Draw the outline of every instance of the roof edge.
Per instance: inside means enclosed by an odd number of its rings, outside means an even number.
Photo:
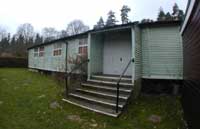
[[[199,0],[192,0],[188,1],[188,3],[186,13],[185,19],[181,28],[180,33],[182,35],[186,28],[188,24],[189,20],[191,17],[191,15],[194,9],[195,3]]]
[[[132,22],[130,23],[117,25],[105,27],[104,28],[96,29],[89,30],[85,32],[78,34],[70,36],[65,37],[63,38],[57,39],[47,42],[40,44],[34,45],[28,48],[27,49],[27,50],[31,49],[45,45],[47,45],[52,44],[56,42],[68,40],[73,38],[85,35],[91,32],[101,31],[104,30],[111,29],[119,27],[129,26],[133,25],[138,24],[138,21],[134,21],[136,22]]]
[[[153,22],[141,23],[138,25],[141,27],[151,26],[155,26],[168,25],[176,25],[179,24],[180,26],[182,21],[180,20],[170,20],[168,21],[157,21]]]
[[[56,42],[63,41],[77,37],[87,35],[87,33],[91,32],[89,31],[91,30],[78,34],[70,36],[69,36],[62,38],[57,39],[43,43],[34,45],[28,48],[27,49],[27,50],[31,49],[45,45],[49,45],[55,43]]]

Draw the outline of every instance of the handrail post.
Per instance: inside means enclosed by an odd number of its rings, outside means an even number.
[[[129,66],[131,63],[132,62],[134,62],[134,59],[131,59],[128,63],[127,65],[121,74],[118,81],[117,82],[117,93],[116,106],[116,113],[118,113],[119,107],[119,88],[121,80],[123,76],[127,70]]]
[[[66,71],[65,80],[65,86],[66,98],[68,95],[68,75]]]
[[[67,97],[69,93],[70,79],[71,76],[74,71],[79,68],[83,66],[82,65],[89,62],[89,59],[87,59],[87,60],[79,64],[78,66],[71,70],[71,72],[67,73],[66,71],[65,78],[65,84],[66,92],[65,90],[66,94],[66,98]]]
[[[116,108],[116,113],[118,113],[118,109],[119,101],[119,83],[117,83],[117,95]]]

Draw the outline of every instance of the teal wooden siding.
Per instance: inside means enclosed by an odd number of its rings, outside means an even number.
[[[164,27],[148,27],[142,28],[142,35],[141,33],[142,39],[142,72],[143,78],[162,79],[182,79],[183,70],[183,63],[182,46],[182,42],[181,37],[179,33],[179,27],[177,26],[168,26]]]
[[[44,70],[60,72],[65,72],[66,62],[66,43],[64,42],[59,42],[57,43],[61,43],[62,46],[61,55],[57,56],[53,56],[53,54],[54,44],[46,45],[44,45],[44,56],[40,57],[39,56],[35,57],[34,56],[34,49],[30,49],[29,52],[29,59],[28,64],[29,68],[39,69]]]
[[[135,65],[135,75],[134,79],[137,80],[142,78],[142,50],[141,46],[142,48],[141,39],[141,35],[140,28],[137,26],[135,26],[134,29],[135,33],[133,34],[135,34],[134,38],[135,36],[135,40],[134,44],[135,44],[133,49],[136,49],[134,50],[135,54],[135,63],[134,61]]]
[[[103,35],[99,34],[92,34],[90,40],[90,53],[89,57],[90,61],[89,68],[90,75],[96,73],[102,73],[103,69]]]
[[[87,43],[87,36],[85,39],[85,37],[83,38],[78,38],[66,41],[68,42],[67,49],[68,50],[67,53],[67,71],[70,72],[74,66],[75,65],[73,61],[75,61],[79,55],[79,44],[80,40],[85,40]]]

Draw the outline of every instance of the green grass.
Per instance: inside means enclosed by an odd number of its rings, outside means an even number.
[[[142,96],[136,101],[132,104],[128,106],[128,110],[119,118],[114,118],[105,116],[86,110],[80,108],[64,102],[62,100],[62,93],[64,89],[51,77],[31,72],[26,69],[8,68],[1,68],[0,71],[0,129],[80,129],[104,129],[102,128],[110,129],[183,129],[184,122],[182,119],[182,111],[181,106],[179,101],[179,97],[159,96]],[[161,116],[161,122],[154,124],[148,120],[149,116],[153,114]],[[51,109],[49,104],[56,101],[60,104],[60,107],[56,109]],[[81,120],[69,120],[68,117],[70,115],[79,115]]]

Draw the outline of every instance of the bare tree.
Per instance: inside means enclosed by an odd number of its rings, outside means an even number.
[[[35,34],[34,31],[34,27],[29,23],[23,23],[25,24],[21,24],[17,29],[17,35],[19,36],[20,35],[24,37],[25,43],[28,43],[29,40],[33,38]]]
[[[42,34],[44,38],[44,42],[47,42],[55,39],[58,38],[59,33],[58,32],[55,28],[51,27],[46,27],[42,29]]]
[[[8,33],[5,27],[1,26],[0,27],[0,40],[1,40],[9,35],[8,34]]]
[[[83,22],[84,21],[78,20],[73,20],[75,21],[70,22],[67,27],[67,31],[68,35],[74,35],[79,34],[85,32],[89,30],[89,26],[85,25]]]
[[[63,38],[68,36],[68,34],[66,30],[61,30],[59,33],[59,38]]]

